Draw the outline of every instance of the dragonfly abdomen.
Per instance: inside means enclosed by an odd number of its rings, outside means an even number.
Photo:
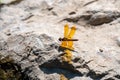
[[[59,41],[78,41],[78,39],[73,39],[63,38],[59,38]]]

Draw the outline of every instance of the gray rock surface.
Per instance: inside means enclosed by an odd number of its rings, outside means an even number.
[[[120,80],[120,49],[119,45],[120,27],[120,1],[118,0],[56,0],[22,0],[14,3],[8,2],[9,3],[0,4],[0,36],[1,34],[0,41],[0,54],[4,57],[9,56],[14,59],[15,63],[19,65],[24,76],[23,76],[25,80],[60,80],[63,74],[67,79],[72,80]],[[63,36],[63,27],[67,22],[71,26],[76,24],[77,30],[74,38],[79,39],[79,41],[74,43],[75,51],[77,52],[72,52],[72,63],[70,64],[62,60],[63,52],[59,50],[59,45],[62,43],[58,41],[58,38]]]
[[[118,37],[116,41],[118,45],[119,47],[120,45],[120,37]]]

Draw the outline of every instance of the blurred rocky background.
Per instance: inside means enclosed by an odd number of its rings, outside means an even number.
[[[0,0],[0,80],[120,80],[120,0]],[[59,51],[59,45],[62,43],[58,41],[59,37],[63,37],[63,27],[67,22],[70,26],[75,25],[77,28],[74,38],[78,39],[80,40],[74,43],[75,52],[72,52],[72,63],[70,64],[62,60],[63,51]]]

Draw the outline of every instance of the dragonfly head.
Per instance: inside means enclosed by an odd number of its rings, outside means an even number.
[[[62,38],[59,38],[59,41],[62,41]]]

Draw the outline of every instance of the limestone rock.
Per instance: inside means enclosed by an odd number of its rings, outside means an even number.
[[[109,79],[120,80],[120,47],[116,45],[116,42],[119,46],[119,39],[116,41],[113,39],[120,34],[120,19],[119,21],[120,15],[120,0],[15,0],[17,1],[8,3],[0,4],[0,54],[3,59],[8,56],[14,60],[14,64],[17,64],[20,70],[19,71],[23,74],[22,77],[27,80],[60,80],[61,73],[65,79],[72,80],[111,80]],[[58,39],[63,37],[63,27],[67,22],[70,26],[75,25],[77,29],[75,34],[74,39],[79,39],[79,41],[75,42],[73,46],[75,50],[72,53],[72,60],[71,64],[66,62],[63,58],[64,53],[58,46],[62,43]]]
[[[0,4],[8,4],[14,2],[19,1],[21,0],[0,0]]]
[[[118,37],[116,41],[117,41],[118,46],[120,46],[120,37]]]
[[[120,13],[116,14],[116,12],[111,12],[107,11],[109,12],[105,12],[103,13],[99,12],[94,14],[93,15],[88,22],[89,24],[93,25],[97,26],[95,25],[100,25],[105,23],[109,23],[116,19],[117,18],[119,18],[120,17]]]
[[[63,22],[65,20],[66,21],[75,23],[82,24],[83,21],[84,23],[89,24],[95,26],[109,23],[115,20],[120,17],[120,12],[116,12],[115,10],[115,12],[107,11],[87,11],[82,14],[77,14],[70,16],[66,17],[68,18],[63,19]]]
[[[45,34],[43,34],[39,36],[32,34],[22,34],[24,35],[20,34],[22,35],[13,35],[8,38],[6,42],[6,44],[3,44],[3,42],[1,42],[1,46],[0,46],[1,48],[0,53],[2,53],[1,55],[7,56],[11,55],[11,57],[15,62],[15,63],[19,65],[21,69],[21,71],[24,75],[23,77],[24,79],[28,79],[33,80],[31,79],[43,80],[45,79],[43,72],[40,70],[39,65],[43,64],[45,61],[51,58],[55,58],[52,56],[55,56],[57,52],[55,52],[55,49],[51,47],[52,44],[56,44],[53,41],[53,39]],[[5,49],[3,49],[2,46],[3,45],[7,48]],[[48,41],[47,43],[45,42]],[[42,76],[44,77],[41,77]]]

